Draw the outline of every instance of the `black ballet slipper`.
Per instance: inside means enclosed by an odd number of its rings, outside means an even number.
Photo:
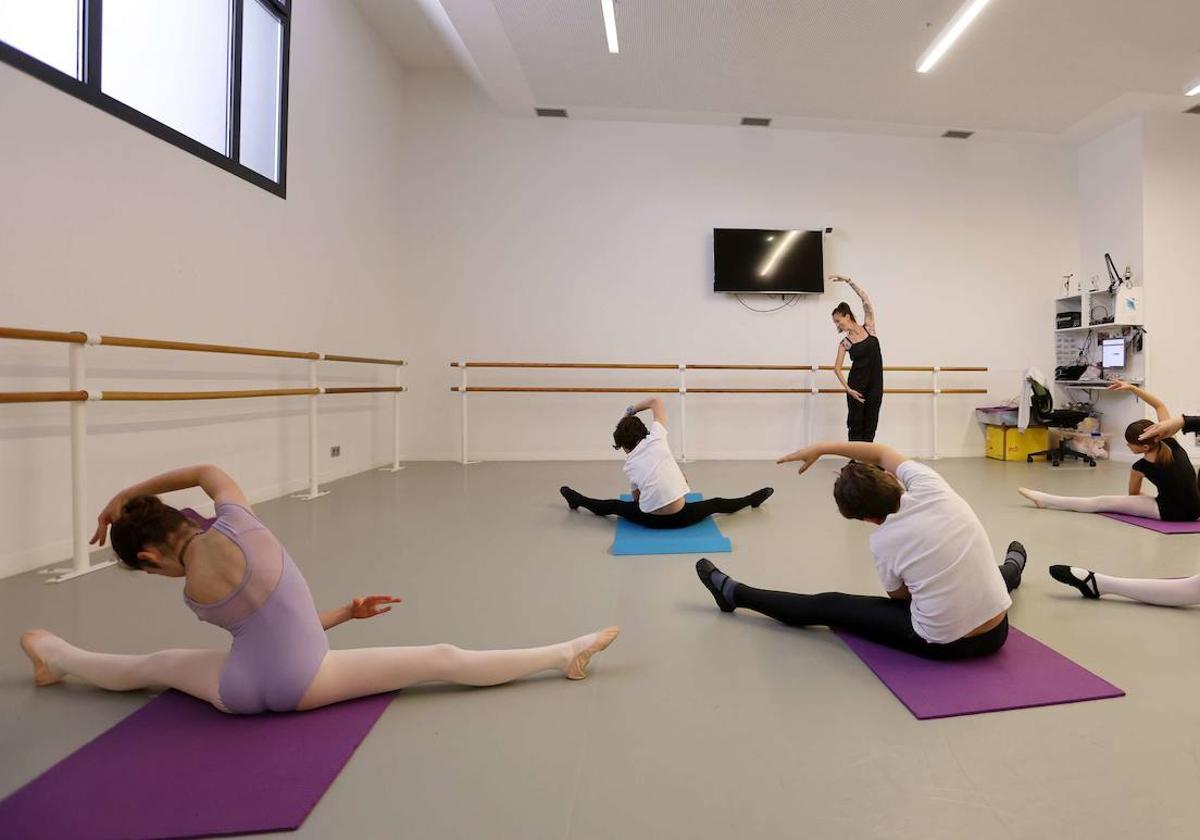
[[[1099,599],[1099,594],[1094,572],[1089,571],[1087,577],[1081,580],[1071,572],[1071,567],[1066,565],[1053,565],[1049,567],[1049,575],[1057,581],[1074,587],[1087,599]]]
[[[751,503],[751,508],[758,508],[774,494],[774,488],[770,487],[766,487],[761,489],[750,495]]]
[[[580,505],[580,494],[573,490],[567,486],[561,486],[559,492],[567,503],[572,511],[577,510]]]
[[[712,575],[715,571],[727,578],[713,563],[706,558],[702,558],[696,564],[696,572],[701,581],[711,594],[719,608],[724,612],[733,612],[736,607],[724,597],[721,586],[717,585],[712,579]]]

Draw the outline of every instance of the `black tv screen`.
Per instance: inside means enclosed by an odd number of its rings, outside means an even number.
[[[822,231],[739,229],[713,229],[714,260],[714,288],[715,292],[775,294],[824,293],[823,246]]]

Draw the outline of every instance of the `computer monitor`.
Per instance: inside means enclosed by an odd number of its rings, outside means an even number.
[[[1125,340],[1121,338],[1102,339],[1101,345],[1102,354],[1101,359],[1103,369],[1120,369],[1125,367]]]

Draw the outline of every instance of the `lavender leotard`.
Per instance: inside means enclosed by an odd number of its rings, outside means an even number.
[[[239,714],[295,710],[321,664],[329,646],[307,583],[282,545],[251,512],[237,504],[225,503],[216,505],[217,518],[211,526],[234,542],[244,554],[246,567],[242,581],[230,595],[214,604],[201,604],[185,596],[186,602],[200,620],[228,629],[233,636],[232,648],[219,677],[219,697],[226,710]]]

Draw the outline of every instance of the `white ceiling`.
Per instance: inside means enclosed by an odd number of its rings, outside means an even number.
[[[973,129],[986,136],[1050,139],[1076,137],[1143,110],[1183,108],[1197,102],[1180,96],[1186,84],[1200,82],[1200,0],[994,0],[931,74],[915,73],[916,61],[963,0],[616,0],[620,55],[607,53],[600,0],[356,0],[408,66],[447,66],[457,60],[442,38],[456,39],[468,71],[507,113],[530,114],[533,106],[566,107],[573,117],[735,124],[741,115],[774,117],[776,126],[929,134],[949,128]]]

